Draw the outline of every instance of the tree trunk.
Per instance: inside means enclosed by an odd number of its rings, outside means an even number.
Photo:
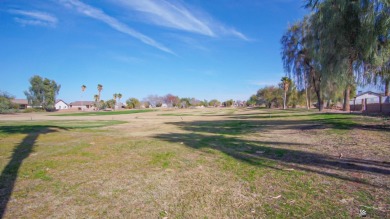
[[[351,86],[352,85],[348,84],[345,90],[344,94],[344,98],[343,111],[350,111],[350,96]],[[352,82],[353,76],[353,60],[354,60],[351,55],[349,59],[349,65],[348,80],[351,80],[347,82],[349,83]]]
[[[286,97],[287,92],[285,89],[284,94],[283,107],[283,109],[286,109],[286,99],[287,95]]]
[[[390,84],[390,79],[386,80],[385,81],[385,96],[390,96],[390,92],[389,88]]]
[[[309,111],[309,99],[308,94],[307,87],[305,87],[306,99],[306,107]]]
[[[320,90],[319,89],[317,90],[316,88],[316,92],[315,90],[317,96],[318,104],[317,102],[319,111],[323,111],[323,104],[324,106],[323,101],[321,98]]]
[[[344,100],[343,111],[350,111],[350,89],[351,89],[350,85],[348,85],[344,92]]]

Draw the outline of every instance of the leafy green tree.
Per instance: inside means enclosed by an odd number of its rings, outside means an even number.
[[[258,99],[259,98],[255,95],[252,95],[247,102],[246,101],[247,106],[253,106],[257,105]]]
[[[223,103],[225,107],[231,107],[234,103],[233,99],[230,99],[228,100]]]
[[[46,110],[49,111],[55,110],[55,104],[56,96],[59,92],[61,86],[54,81],[55,80],[50,80],[46,78],[43,79],[42,77],[36,75],[29,79],[30,85],[29,90],[24,92],[28,100],[32,105],[37,107],[41,107]]]
[[[319,60],[323,74],[325,80],[337,78],[338,86],[344,86],[344,105],[343,110],[350,111],[350,93],[352,86],[364,79],[367,72],[367,66],[371,64],[377,55],[377,49],[379,45],[378,37],[389,38],[389,4],[387,0],[309,0],[306,5],[314,11],[312,18],[312,27],[316,35],[318,46],[317,60]]]
[[[216,107],[220,106],[221,103],[219,103],[221,102],[216,99],[213,99],[209,101],[209,106]]]
[[[260,104],[265,104],[268,108],[279,107],[283,105],[283,100],[282,96],[284,91],[281,88],[273,86],[266,86],[265,88],[259,89],[256,95],[258,99]]]
[[[136,98],[129,98],[126,102],[128,108],[132,109],[137,108],[139,108],[141,106],[141,102]]]
[[[316,55],[318,52],[318,39],[315,35],[312,25],[312,17],[305,17],[303,20],[296,23],[289,27],[288,29],[281,39],[282,49],[282,56],[284,68],[289,75],[293,75],[297,82],[297,89],[305,89],[306,103],[307,110],[309,109],[311,104],[311,88],[313,88],[316,94],[318,103],[322,103],[322,95],[323,73]],[[319,104],[319,111],[323,111],[323,105]]]
[[[105,105],[109,108],[114,109],[115,107],[116,102],[115,99],[111,99],[107,101],[106,100]]]
[[[12,103],[13,96],[5,92],[0,91],[0,114],[3,113],[9,113],[13,112],[17,110],[17,105]]]

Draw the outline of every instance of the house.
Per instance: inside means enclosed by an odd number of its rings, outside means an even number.
[[[12,101],[11,102],[17,105],[18,105],[18,109],[26,109],[32,107],[28,105],[28,100],[26,99],[12,99]]]
[[[350,104],[362,104],[362,101],[365,101],[367,99],[368,102],[375,102],[379,101],[379,98],[382,97],[382,98],[385,97],[384,94],[374,92],[370,91],[366,91],[368,92],[360,92],[355,96],[357,97],[351,98]]]
[[[94,109],[94,106],[95,102],[93,101],[74,101],[76,102],[72,102],[69,104],[69,108],[71,109],[84,110],[90,110]]]
[[[55,104],[55,108],[56,110],[69,109],[69,107],[67,103],[62,100],[57,100]]]

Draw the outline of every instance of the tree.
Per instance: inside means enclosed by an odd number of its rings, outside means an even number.
[[[140,101],[136,98],[129,98],[126,102],[128,108],[132,109],[137,108],[139,108],[141,105]]]
[[[379,44],[378,38],[383,36],[388,38],[389,24],[389,5],[387,0],[324,0],[309,0],[306,7],[311,7],[314,12],[313,17],[313,30],[317,33],[318,43],[318,59],[321,65],[322,71],[326,81],[330,78],[337,78],[337,85],[344,87],[344,102],[343,111],[350,111],[350,93],[351,89],[357,82],[361,83],[367,72],[368,67],[375,58]]]
[[[220,106],[221,103],[219,103],[221,102],[216,99],[213,99],[209,101],[209,106],[216,107]]]
[[[13,104],[12,102],[13,96],[5,92],[0,91],[0,114],[3,113],[10,113],[17,109],[17,105]]]
[[[120,93],[118,93],[118,96],[117,96],[119,100],[119,104],[121,105],[121,102],[120,101],[122,97],[122,94]]]
[[[310,102],[311,98],[310,91],[312,87],[316,93],[319,111],[323,110],[322,90],[321,88],[323,84],[321,66],[319,63],[317,54],[319,50],[318,47],[318,37],[315,36],[316,34],[312,25],[312,17],[306,17],[302,20],[289,27],[287,31],[283,36],[281,40],[282,48],[282,56],[284,68],[287,73],[294,76],[297,82],[298,89],[305,89],[306,97],[306,106],[308,110],[311,104]]]
[[[100,95],[96,94],[94,96],[94,101],[97,102],[99,101],[99,96]]]
[[[97,87],[99,98],[100,101],[101,99],[101,92],[103,89],[103,85],[99,84],[98,83]]]
[[[116,93],[114,93],[113,96],[114,104],[114,108],[113,109],[115,110],[116,103],[118,98],[118,94]]]
[[[233,99],[230,99],[226,101],[222,104],[226,107],[231,107],[232,106],[234,102]]]
[[[246,101],[247,106],[255,106],[257,104],[258,98],[256,95],[252,95],[247,102]]]
[[[267,86],[263,88],[258,90],[256,95],[258,99],[259,104],[265,104],[268,108],[277,107],[281,106],[283,104],[283,100],[282,95],[283,95],[283,91],[281,88],[273,86]]]
[[[282,77],[281,82],[282,88],[284,92],[283,101],[283,109],[287,109],[286,103],[287,99],[287,93],[289,89],[289,87],[291,83],[292,82],[290,78],[286,77]]]
[[[43,79],[42,77],[36,75],[29,79],[30,85],[29,90],[24,92],[28,100],[33,106],[37,107],[41,107],[47,111],[50,111],[55,110],[55,104],[56,96],[59,92],[61,86],[54,81],[55,80],[50,80],[46,78]]]
[[[116,102],[115,99],[111,99],[107,101],[106,100],[105,105],[109,108],[114,109],[115,107]]]
[[[168,94],[163,97],[163,101],[169,106],[174,107],[176,107],[180,105],[180,98],[177,96],[170,94]]]
[[[152,107],[157,107],[155,106],[159,105],[161,106],[164,101],[164,98],[160,96],[156,95],[150,95],[142,100],[145,102],[149,102]]]
[[[87,87],[85,86],[87,85],[82,85],[81,88],[82,92],[81,96],[82,106],[83,104],[83,94]]]

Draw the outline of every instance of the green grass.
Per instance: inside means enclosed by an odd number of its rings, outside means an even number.
[[[119,115],[130,114],[139,113],[152,112],[157,110],[149,109],[143,109],[141,110],[130,110],[112,111],[108,111],[90,112],[86,112],[70,113],[62,114],[50,115],[53,116],[98,116],[115,115]]]
[[[194,114],[179,113],[167,113],[163,114],[158,114],[158,116],[194,116]]]
[[[20,133],[25,134],[42,131],[50,129],[60,129],[65,130],[80,129],[78,130],[96,128],[114,125],[123,124],[127,122],[121,121],[112,120],[104,121],[105,120],[97,121],[85,121],[69,120],[65,121],[59,120],[57,121],[24,121],[6,122],[0,121],[0,136],[12,134],[16,134]]]

